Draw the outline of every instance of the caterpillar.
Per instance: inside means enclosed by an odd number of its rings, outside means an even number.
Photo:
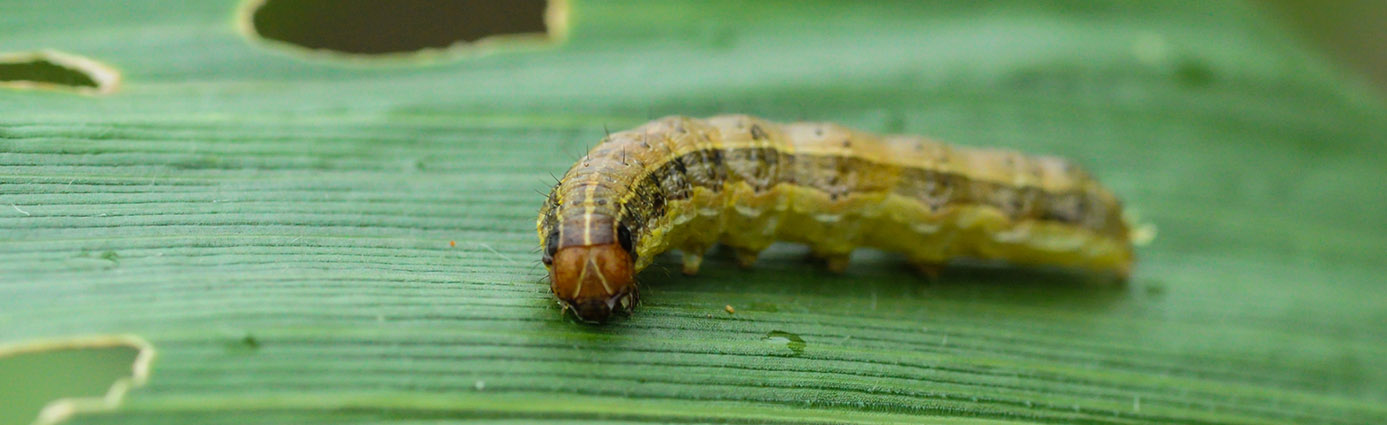
[[[551,289],[564,308],[583,322],[602,323],[615,313],[629,314],[638,301],[635,275],[653,262],[656,255],[675,248],[682,252],[684,274],[696,274],[706,250],[718,242],[732,249],[740,266],[752,266],[760,252],[777,240],[802,243],[833,272],[843,271],[854,248],[866,246],[904,254],[910,262],[928,272],[957,257],[997,260],[1017,264],[1058,266],[1127,278],[1134,262],[1132,236],[1116,196],[1069,160],[1050,156],[1025,156],[1015,151],[952,146],[917,136],[872,134],[828,123],[779,124],[746,115],[724,115],[703,119],[664,117],[628,131],[612,133],[569,169],[552,189],[539,213],[537,228]]]

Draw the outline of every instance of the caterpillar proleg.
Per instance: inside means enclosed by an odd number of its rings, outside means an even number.
[[[726,115],[702,119],[667,117],[607,137],[567,171],[541,207],[537,227],[552,290],[563,306],[585,322],[605,322],[614,312],[629,313],[637,301],[636,273],[649,265],[657,254],[676,248],[684,254],[683,272],[697,273],[704,252],[717,242],[733,249],[740,264],[750,266],[761,251],[776,241],[802,242],[833,271],[843,270],[853,249],[864,245],[902,254],[925,270],[961,257],[1001,260],[1018,264],[1059,266],[1127,277],[1133,264],[1132,235],[1117,197],[1065,158],[1024,155],[1011,151],[952,146],[916,136],[870,134],[827,123],[775,123],[744,115]]]

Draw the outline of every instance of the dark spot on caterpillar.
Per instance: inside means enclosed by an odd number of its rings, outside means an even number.
[[[600,206],[604,206],[608,204],[607,199],[598,199],[596,203]]]
[[[684,163],[683,157],[676,157],[670,162],[674,165],[674,170],[681,174],[687,174],[687,170]]]
[[[628,252],[634,259],[635,255],[633,248],[633,244],[631,232],[627,226],[623,224],[619,224],[617,230],[617,235],[618,241],[622,248]]]
[[[929,207],[932,212],[937,212],[950,202],[957,201],[952,196],[954,184],[953,177],[948,174],[924,170],[907,170],[903,176],[902,183],[896,192],[904,196],[918,200]]]
[[[767,165],[773,167],[779,164],[780,154],[778,150],[771,148],[764,148],[760,150],[761,152],[761,156]]]
[[[656,218],[661,217],[665,214],[665,201],[664,197],[660,196],[654,196],[651,202],[652,214],[652,218]]]
[[[546,238],[545,249],[542,259],[543,263],[547,265],[552,265],[554,254],[558,251],[559,237],[559,232],[556,228],[554,231],[550,232]]]
[[[654,171],[649,175],[647,184],[659,189],[660,192],[666,197],[673,200],[680,200],[685,199],[689,196],[690,185],[684,163],[682,158],[676,158],[661,168]]]
[[[1062,222],[1072,222],[1076,216],[1077,208],[1076,201],[1071,193],[1053,195],[1045,202],[1047,205],[1046,209],[1041,213],[1041,217],[1046,220]]]
[[[758,125],[753,124],[750,130],[750,134],[753,140],[765,140],[769,138],[768,134]]]
[[[845,148],[850,148],[851,146],[851,141],[849,140],[845,140],[842,142],[842,146]]]
[[[796,156],[783,152],[777,150],[775,156],[777,164],[777,175],[778,181],[788,184],[799,184],[796,171]]]
[[[777,183],[777,177],[779,173],[779,152],[771,148],[762,148],[759,152],[761,166],[757,167],[759,180],[757,186],[757,191],[763,191],[768,190]]]
[[[714,149],[705,150],[711,179],[715,183],[720,184],[727,179],[726,165],[724,155],[722,150]]]
[[[993,204],[1005,214],[1010,217],[1018,217],[1021,209],[1020,200],[1014,190],[1010,188],[1001,187],[991,188]]]
[[[834,171],[835,181],[834,186],[839,186],[844,191],[851,190],[858,181],[857,176],[857,170],[862,169],[864,165],[860,159],[850,157],[842,158],[834,158],[835,167]]]
[[[825,132],[824,127],[820,126],[815,128],[814,132],[815,136],[819,136],[822,137]]]
[[[773,177],[776,173],[775,166],[778,161],[778,152],[772,148],[750,148],[730,151],[728,155],[731,159],[728,163],[729,168],[738,177],[749,184],[755,192],[763,192],[770,189],[776,182]]]

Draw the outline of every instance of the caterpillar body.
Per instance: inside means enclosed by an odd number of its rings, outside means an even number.
[[[552,290],[564,308],[584,322],[605,322],[614,312],[629,313],[637,301],[636,273],[651,264],[656,255],[674,248],[682,252],[684,273],[697,273],[704,251],[719,242],[734,250],[739,264],[750,266],[760,252],[776,241],[802,242],[833,271],[844,270],[855,247],[866,246],[904,254],[909,261],[927,271],[958,257],[1003,260],[1011,263],[1068,267],[1127,277],[1134,261],[1131,233],[1118,198],[1083,171],[1064,158],[1024,155],[1011,151],[952,146],[916,136],[870,134],[827,123],[779,124],[744,115],[727,115],[701,119],[669,116],[628,131],[611,134],[566,172],[541,207],[537,227]]]

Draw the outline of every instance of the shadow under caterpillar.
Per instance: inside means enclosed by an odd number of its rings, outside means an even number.
[[[827,123],[775,123],[740,114],[704,118],[666,117],[627,131],[611,134],[566,172],[541,208],[537,226],[552,290],[564,308],[584,322],[604,323],[614,312],[629,313],[638,301],[635,274],[649,265],[657,254],[673,249],[682,251],[684,274],[696,274],[705,251],[717,242],[732,248],[740,265],[750,266],[761,251],[776,241],[802,242],[833,271],[843,271],[855,247],[867,246],[900,253],[928,274],[955,257],[994,259],[1019,264],[1058,266],[1128,277],[1133,263],[1132,233],[1117,197],[1065,158],[1024,155],[1012,151],[956,147],[916,136],[870,134]]]

